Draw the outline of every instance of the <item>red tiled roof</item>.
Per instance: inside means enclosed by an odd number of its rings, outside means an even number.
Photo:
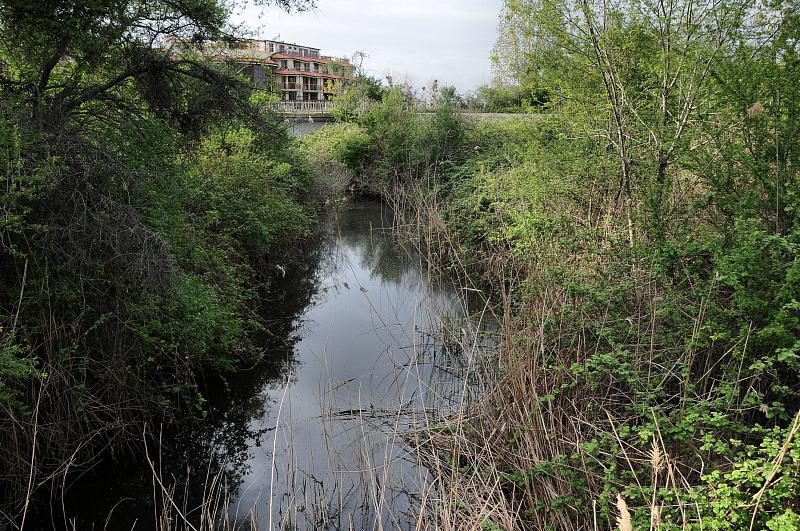
[[[211,57],[211,59],[219,61],[244,62],[249,63],[258,63],[277,67],[278,63],[269,58],[254,56],[238,55],[234,56],[223,54],[218,54]]]
[[[325,64],[327,61],[320,59],[300,56],[296,56],[279,53],[275,53],[270,56],[274,59],[290,59],[308,62],[318,63],[321,64]]]
[[[347,76],[338,76],[340,75],[326,73],[294,70],[283,70],[279,69],[274,72],[278,75],[298,75],[310,77],[317,77],[329,79],[339,79]]]

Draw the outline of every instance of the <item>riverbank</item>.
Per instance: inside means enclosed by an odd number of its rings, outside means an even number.
[[[322,213],[320,231],[304,245],[304,258],[273,277],[273,288],[261,298],[261,312],[268,331],[260,340],[266,354],[260,363],[225,377],[224,383],[211,378],[201,388],[207,400],[207,416],[198,422],[167,425],[147,439],[147,454],[109,456],[63,492],[59,509],[77,530],[102,523],[108,528],[172,529],[187,521],[199,528],[232,529],[244,525],[301,529],[360,528],[414,529],[418,524],[419,496],[430,482],[427,470],[419,466],[404,439],[417,428],[434,423],[462,409],[466,393],[479,389],[473,377],[484,346],[481,319],[468,320],[464,293],[431,276],[422,256],[401,246],[395,238],[393,214],[386,204],[362,199],[346,201]],[[36,528],[56,524],[45,514],[28,522]]]
[[[753,182],[751,173],[723,173],[724,159],[716,149],[694,149],[672,165],[669,178],[655,197],[651,181],[620,181],[618,156],[597,137],[586,134],[586,123],[568,107],[540,114],[537,119],[467,122],[444,107],[424,121],[403,110],[402,95],[389,93],[383,103],[352,124],[332,126],[307,144],[351,173],[356,188],[380,192],[400,213],[399,225],[434,264],[463,279],[462,284],[481,291],[503,318],[504,341],[497,355],[493,390],[464,417],[413,437],[420,460],[432,471],[438,497],[428,505],[431,527],[504,529],[683,528],[775,527],[797,523],[798,403],[798,314],[796,194],[782,188],[783,213],[777,222],[767,199],[774,196],[768,182]],[[731,138],[727,147],[742,150],[743,139]],[[763,149],[771,150],[769,137],[759,137]],[[649,165],[645,151],[636,164]]]
[[[208,413],[202,381],[251,366],[266,355],[257,339],[267,325],[258,311],[262,296],[272,292],[273,273],[301,259],[301,243],[315,227],[318,203],[311,190],[312,178],[283,128],[249,106],[247,89],[228,79],[240,93],[230,95],[252,114],[232,113],[195,131],[145,112],[127,121],[123,131],[93,135],[93,124],[75,135],[33,130],[26,125],[0,120],[0,139],[8,156],[1,163],[10,179],[1,201],[3,221],[0,227],[0,427],[0,525],[30,528],[35,515],[50,514],[59,522],[60,499],[71,484],[102,457],[140,455],[160,424],[179,425]]]

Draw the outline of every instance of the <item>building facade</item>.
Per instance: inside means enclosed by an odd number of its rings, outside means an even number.
[[[337,84],[347,79],[353,79],[354,67],[347,59],[321,55],[321,49],[272,40],[248,40],[242,42],[238,47],[218,52],[224,59],[241,65],[241,70],[254,84],[261,85],[272,84],[273,89],[280,92],[284,101],[322,101],[331,99],[335,92]]]

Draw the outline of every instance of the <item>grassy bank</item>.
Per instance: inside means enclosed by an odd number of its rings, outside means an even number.
[[[798,199],[796,100],[797,60],[789,52],[778,65],[767,52],[744,43],[716,55],[712,74],[693,87],[702,95],[702,108],[693,108],[681,131],[668,132],[673,122],[656,125],[660,103],[645,93],[636,124],[615,125],[613,103],[576,76],[559,78],[561,96],[538,115],[522,119],[470,121],[442,108],[431,118],[405,112],[401,94],[389,91],[382,104],[351,123],[331,126],[306,141],[307,147],[350,171],[357,189],[378,190],[393,202],[433,261],[489,297],[503,323],[504,341],[496,353],[495,390],[442,430],[441,425],[416,437],[418,456],[434,473],[439,499],[426,501],[432,525],[443,528],[526,529],[796,529],[800,524],[799,354],[800,336],[800,283]],[[622,82],[645,84],[661,62],[647,50],[639,65],[629,65]],[[643,28],[620,25],[605,44],[621,54],[622,36],[644,38]],[[675,141],[667,156],[661,135]],[[759,71],[758,83],[745,81],[752,71]],[[633,121],[631,108],[618,109]]]
[[[142,422],[175,420],[204,414],[204,399],[198,388],[198,378],[208,371],[225,373],[255,363],[263,354],[256,339],[264,324],[257,310],[260,296],[269,291],[273,265],[291,266],[293,246],[312,230],[315,216],[308,171],[292,162],[297,155],[286,138],[278,149],[261,145],[260,135],[244,125],[215,129],[187,143],[164,123],[135,124],[148,130],[148,137],[135,139],[134,154],[120,153],[100,169],[72,160],[35,176],[16,174],[9,179],[16,192],[4,197],[4,207],[14,215],[3,227],[4,252],[0,261],[4,307],[0,345],[0,404],[4,412],[0,430],[3,443],[3,485],[10,500],[26,500],[52,474],[60,475],[92,458],[96,450],[108,445],[124,447],[141,438]],[[22,167],[21,158],[6,162],[6,169]],[[10,507],[12,514],[23,506]]]

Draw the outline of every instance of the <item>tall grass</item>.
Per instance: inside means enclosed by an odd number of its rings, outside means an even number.
[[[796,230],[774,233],[774,213],[755,196],[770,196],[769,182],[761,191],[730,185],[730,179],[750,182],[746,171],[720,179],[718,153],[698,149],[672,179],[659,207],[657,238],[647,181],[632,184],[627,196],[620,196],[613,155],[582,129],[580,120],[556,112],[533,121],[467,123],[462,120],[387,119],[395,110],[392,102],[362,122],[373,141],[362,178],[375,174],[384,196],[398,214],[396,231],[429,259],[433,274],[456,278],[464,290],[481,294],[501,324],[503,342],[482,365],[485,391],[452,415],[423,427],[408,438],[432,478],[420,501],[420,526],[456,529],[747,528],[798,524],[796,464],[800,456],[796,434],[797,374],[792,353],[798,337],[792,300],[796,300]],[[460,141],[443,150],[425,148],[425,138],[451,138],[450,127],[461,127]],[[391,175],[383,171],[389,161],[400,161]],[[728,150],[741,145],[734,135]]]
[[[429,520],[426,508],[441,505],[431,470],[419,465],[422,454],[417,439],[448,428],[453,417],[465,414],[473,397],[483,394],[486,354],[491,345],[484,336],[485,322],[494,321],[483,304],[461,300],[458,310],[451,306],[451,297],[443,298],[439,273],[423,267],[419,279],[429,278],[414,300],[415,313],[409,317],[394,307],[404,305],[396,300],[386,309],[386,295],[365,291],[363,296],[375,313],[376,334],[390,326],[396,345],[384,353],[374,353],[388,359],[375,361],[381,368],[365,379],[380,378],[387,389],[379,406],[362,397],[357,386],[336,380],[332,373],[324,372],[320,382],[318,419],[297,418],[292,402],[294,375],[283,375],[282,384],[271,393],[276,401],[267,437],[260,443],[270,457],[263,484],[248,487],[259,490],[238,499],[235,495],[229,503],[227,515],[210,509],[216,506],[211,499],[205,515],[215,515],[222,530],[230,523],[256,522],[263,529],[390,529],[431,528],[437,524]],[[324,438],[324,451],[307,459],[304,440],[297,441],[298,426],[305,421],[319,426]],[[167,480],[156,481],[167,502],[162,503],[174,522],[183,522],[184,504],[169,502],[176,498]],[[341,362],[325,352],[318,361],[325,368]],[[392,228],[372,227],[372,239],[383,239]],[[209,493],[220,493],[222,480],[210,477]],[[421,329],[394,325],[409,319]],[[158,467],[153,466],[153,477],[161,477]],[[256,499],[253,507],[240,500]],[[463,300],[468,290],[460,290]],[[239,519],[229,515],[246,515]]]

